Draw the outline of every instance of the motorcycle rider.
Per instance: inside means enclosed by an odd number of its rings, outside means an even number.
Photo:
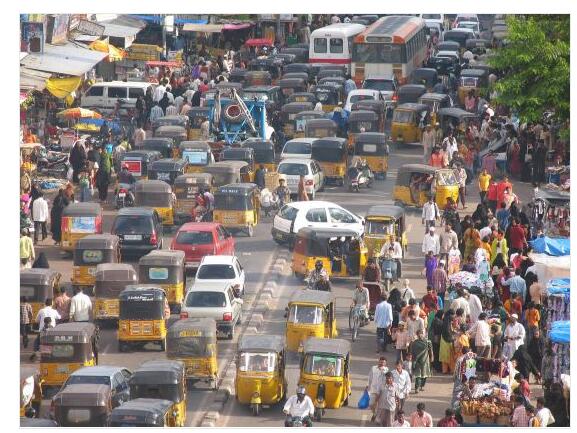
[[[368,289],[359,282],[356,286],[356,290],[354,292],[352,297],[353,301],[351,306],[354,307],[359,306],[361,315],[361,326],[364,326],[369,320],[368,314],[370,305],[370,298]]]
[[[317,260],[315,263],[315,269],[310,271],[307,279],[310,287],[315,288],[317,283],[320,279],[321,275],[328,281],[329,279],[327,271],[323,268],[323,264],[322,260]]]
[[[305,387],[299,386],[296,391],[296,395],[291,396],[284,405],[283,412],[288,416],[285,420],[285,427],[293,427],[293,422],[292,418],[297,417],[301,417],[304,425],[307,427],[312,427],[312,419],[315,410],[314,405],[310,397],[306,395]]]
[[[327,277],[323,274],[320,274],[319,278],[316,282],[314,288],[315,290],[332,292],[332,287],[330,282]]]
[[[136,182],[136,180],[132,174],[128,169],[128,167],[126,164],[122,164],[121,170],[118,174],[118,182],[117,195],[120,188],[125,188],[129,197],[127,197],[129,202],[134,203],[133,187]]]

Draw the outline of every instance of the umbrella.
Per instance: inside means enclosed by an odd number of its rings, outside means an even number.
[[[74,108],[66,109],[58,113],[57,112],[57,116],[62,117],[66,119],[93,118],[98,118],[96,119],[103,117],[99,113],[83,108],[78,107]]]

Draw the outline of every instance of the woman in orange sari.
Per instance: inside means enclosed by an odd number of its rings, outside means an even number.
[[[451,363],[451,371],[454,371],[455,364],[457,359],[462,355],[462,347],[470,347],[470,343],[469,338],[467,334],[467,328],[465,324],[461,324],[458,330],[455,338],[453,344],[453,357]]]

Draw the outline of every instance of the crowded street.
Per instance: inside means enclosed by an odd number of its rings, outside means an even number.
[[[495,15],[423,14],[419,16],[288,15],[230,19],[132,15],[98,23],[97,16],[66,16],[94,39],[82,71],[61,71],[26,60],[36,55],[30,34],[42,18],[32,14],[23,19],[28,56],[21,56],[20,299],[21,425],[87,426],[320,427],[569,426],[569,146],[562,114],[548,111],[531,120],[502,102],[507,94],[506,77],[491,61],[509,50],[506,35],[519,29],[517,18]],[[378,56],[369,49],[371,39],[388,32],[404,39],[402,72],[381,48]],[[134,32],[133,45],[114,48],[121,25]],[[406,72],[410,46],[417,66]],[[107,45],[106,52],[92,46],[97,41]],[[58,45],[45,41],[44,52]]]

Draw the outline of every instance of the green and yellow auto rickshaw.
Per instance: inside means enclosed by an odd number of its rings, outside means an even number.
[[[356,135],[355,142],[354,155],[359,157],[365,160],[371,170],[377,178],[386,179],[388,168],[389,146],[387,143],[386,135],[382,133],[372,132],[364,132]]]
[[[347,146],[347,139],[338,137],[326,137],[315,140],[312,144],[312,158],[318,162],[322,169],[325,175],[325,179],[333,180],[339,185],[343,187],[347,170],[347,157],[348,153]]]

